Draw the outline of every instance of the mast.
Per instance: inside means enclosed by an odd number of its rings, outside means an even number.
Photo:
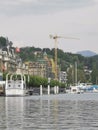
[[[77,85],[77,62],[75,62],[75,85]]]

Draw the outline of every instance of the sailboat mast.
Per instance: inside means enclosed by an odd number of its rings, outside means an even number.
[[[77,62],[75,62],[75,85],[77,85]]]

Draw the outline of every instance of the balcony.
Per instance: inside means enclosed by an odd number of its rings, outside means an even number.
[[[3,61],[9,61],[9,57],[3,57]]]

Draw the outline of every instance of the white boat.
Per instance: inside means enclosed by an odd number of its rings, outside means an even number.
[[[97,92],[98,94],[98,89],[97,88],[93,88],[93,92]]]
[[[15,75],[9,74],[6,75],[5,90],[5,96],[22,96],[26,95],[27,91],[26,86],[26,80],[25,76],[21,74],[17,75],[16,74],[16,78]]]
[[[79,94],[81,92],[78,86],[70,86],[70,93],[75,93]]]

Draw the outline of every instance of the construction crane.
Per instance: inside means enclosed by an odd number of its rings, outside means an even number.
[[[57,36],[58,35],[54,35],[56,36],[50,35],[50,39],[51,38],[55,40],[55,80],[58,80],[57,71],[58,73],[57,64],[57,40],[58,38],[71,39],[79,40],[79,38],[69,37]]]

